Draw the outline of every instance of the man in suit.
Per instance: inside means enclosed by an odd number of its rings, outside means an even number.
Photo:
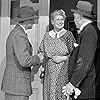
[[[69,73],[68,71],[69,77],[69,83],[65,86],[63,87],[63,91],[65,95],[72,95],[70,96],[74,99],[81,100],[94,100],[96,99],[95,95],[96,91],[96,84],[97,84],[95,80],[97,76],[96,75],[96,68],[94,64],[95,52],[96,52],[98,36],[97,35],[99,31],[98,30],[98,29],[93,23],[92,19],[95,19],[95,17],[92,10],[94,5],[87,1],[78,1],[76,8],[78,9],[71,9],[71,10],[73,13],[74,17],[74,21],[75,23],[77,28],[79,29],[78,34],[79,34],[78,36],[77,43],[78,45],[74,50],[70,58],[69,63]]]
[[[32,56],[32,47],[30,43],[26,34],[26,30],[29,29],[31,29],[33,24],[34,24],[37,19],[38,21],[38,16],[36,14],[36,10],[32,8],[34,7],[25,6],[18,9],[18,15],[16,19],[15,17],[15,21],[18,21],[18,23],[15,27],[10,33],[7,39],[6,44],[6,67],[5,69],[1,88],[4,93],[5,91],[5,100],[29,100],[29,96],[32,94],[31,79],[31,66],[38,68],[39,68],[40,63],[43,59],[44,58],[40,55],[39,54]]]

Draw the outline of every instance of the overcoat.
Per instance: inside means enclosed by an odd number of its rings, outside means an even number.
[[[74,86],[78,87],[81,91],[81,96],[80,94],[79,99],[82,99],[95,98],[95,81],[96,75],[94,63],[95,53],[97,46],[97,39],[98,41],[97,31],[93,24],[91,23],[87,25],[86,25],[78,37],[77,42],[78,45],[74,50],[71,57],[70,57],[68,70],[69,76],[69,80]]]
[[[18,95],[23,95],[27,96],[31,95],[32,91],[31,84],[31,66],[39,65],[40,61],[40,60],[39,56],[36,55],[32,56],[32,47],[29,41],[25,32],[21,26],[20,25],[16,25],[15,27],[10,33],[7,39],[6,46],[6,67],[5,69],[3,78],[2,83],[1,89],[6,93],[8,93]]]

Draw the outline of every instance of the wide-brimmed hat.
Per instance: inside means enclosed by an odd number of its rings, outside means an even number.
[[[93,12],[93,4],[87,1],[78,1],[77,6],[76,4],[76,9],[71,9],[72,12],[78,13],[84,16],[91,18],[95,18],[96,16]]]
[[[14,18],[14,21],[18,22],[27,20],[31,19],[35,19],[39,18],[37,14],[37,10],[35,9],[32,8],[34,7],[26,6],[22,6],[24,7],[20,7],[18,10],[18,14],[16,18]]]

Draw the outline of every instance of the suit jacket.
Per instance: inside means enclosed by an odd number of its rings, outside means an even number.
[[[98,33],[97,34],[98,36],[97,47],[95,55],[95,60],[94,61],[96,73],[96,77],[95,81],[96,85],[96,98],[98,98],[98,100],[100,99],[100,30],[95,26]]]
[[[15,27],[10,33],[7,39],[6,46],[6,67],[5,69],[3,78],[2,83],[1,89],[6,93],[9,93],[17,95],[24,95],[28,96],[31,95],[32,91],[31,84],[31,66],[34,66],[39,64],[40,62],[40,58],[36,55],[32,56],[32,47],[28,39],[26,34],[25,33],[25,32],[21,27],[20,25],[16,25]]]
[[[80,89],[82,93],[81,94],[79,97],[79,99],[82,99],[95,98],[95,79],[96,75],[95,70],[94,61],[95,53],[97,45],[97,39],[98,39],[97,35],[97,31],[92,23],[91,23],[84,27],[84,28],[78,37],[77,42],[79,45],[79,46],[75,48],[69,61],[69,68],[68,72],[69,76],[69,80],[72,84]]]

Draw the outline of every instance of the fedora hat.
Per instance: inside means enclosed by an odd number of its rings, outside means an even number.
[[[18,9],[18,14],[16,18],[14,18],[14,21],[17,22],[23,21],[31,19],[35,19],[39,18],[37,15],[37,10],[33,9],[33,7],[25,6],[21,7]]]
[[[76,9],[71,9],[72,12],[81,14],[81,15],[91,18],[95,18],[96,17],[94,13],[93,12],[93,4],[87,1],[78,1],[77,6],[76,4]]]

